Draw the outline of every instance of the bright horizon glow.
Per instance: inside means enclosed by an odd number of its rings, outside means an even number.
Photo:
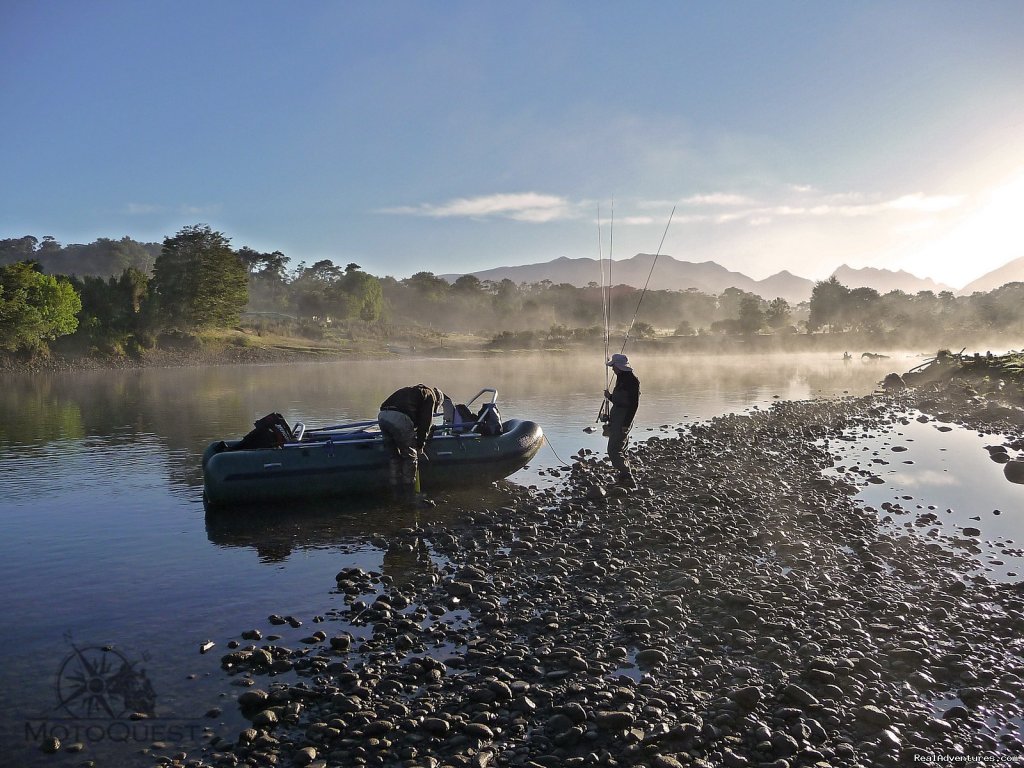
[[[784,270],[812,280],[825,279],[841,265],[909,271],[957,289],[1023,254],[1024,109],[1018,72],[1024,71],[1024,2],[1001,0],[969,5],[948,0],[816,4],[784,0],[737,9],[711,0],[652,0],[630,7],[604,0],[583,6],[562,0],[508,7],[458,0],[442,5],[368,5],[312,0],[299,13],[271,0],[159,3],[112,0],[100,4],[8,3],[0,13],[0,107],[9,118],[0,125],[0,238],[51,235],[64,245],[123,236],[156,243],[189,225],[207,223],[238,246],[285,253],[292,267],[325,259],[400,278],[423,270],[446,275],[568,258],[596,258],[595,211],[615,209],[613,259],[656,251],[673,205],[677,210],[661,252],[687,262],[713,261],[758,280]],[[611,217],[603,212],[606,251]]]
[[[938,239],[924,245],[906,261],[908,271],[932,270],[954,276],[954,283],[959,289],[980,275],[978,260],[994,269],[1024,255],[1024,166],[1007,180],[978,194],[979,204],[977,208]]]

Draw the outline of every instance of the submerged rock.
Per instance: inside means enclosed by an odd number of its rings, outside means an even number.
[[[1017,459],[1008,462],[1004,464],[1003,471],[1006,479],[1013,483],[1024,484],[1024,460]]]

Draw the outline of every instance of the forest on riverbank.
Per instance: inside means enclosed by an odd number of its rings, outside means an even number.
[[[628,337],[647,346],[691,351],[841,349],[962,346],[998,338],[1016,339],[1024,328],[1024,283],[1010,283],[992,291],[964,296],[926,291],[915,294],[845,286],[833,277],[815,284],[810,301],[793,306],[782,297],[763,297],[731,287],[716,295],[693,289],[682,291],[613,286],[482,281],[470,274],[450,282],[426,270],[403,279],[368,274],[355,262],[341,266],[328,259],[291,266],[291,259],[279,251],[263,253],[247,247],[233,248],[224,234],[202,224],[185,227],[159,244],[101,238],[88,245],[61,245],[50,237],[0,240],[0,352],[7,368],[80,360],[106,364],[162,364],[182,358],[207,362],[265,360],[277,357],[436,351],[451,348],[497,350],[601,345],[609,306],[608,329],[614,340]]]

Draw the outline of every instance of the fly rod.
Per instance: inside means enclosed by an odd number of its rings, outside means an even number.
[[[643,300],[645,296],[655,267],[660,254],[677,206],[673,206],[656,254],[651,266],[648,276],[639,298],[636,309],[629,325],[623,341],[620,352],[621,354],[624,350],[637,317]]]

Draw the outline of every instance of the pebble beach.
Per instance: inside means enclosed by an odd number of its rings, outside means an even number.
[[[963,424],[1000,434],[1008,481],[1024,459],[1024,413],[1018,404],[973,391],[957,380],[891,388],[866,397],[777,403],[769,409],[669,429],[631,449],[637,488],[615,486],[605,456],[583,450],[558,471],[550,488],[509,486],[502,507],[465,510],[454,524],[433,525],[428,512],[389,540],[390,574],[345,567],[324,592],[344,595],[344,605],[310,617],[269,615],[265,628],[243,628],[208,651],[224,679],[223,707],[238,707],[250,726],[228,734],[211,726],[201,754],[152,753],[153,765],[228,766],[543,766],[730,766],[897,766],[934,763],[1014,764],[1024,760],[1024,584],[986,579],[962,542],[963,530],[929,539],[883,523],[884,511],[867,507],[855,497],[865,474],[837,471],[830,443],[869,433],[908,416]]]

